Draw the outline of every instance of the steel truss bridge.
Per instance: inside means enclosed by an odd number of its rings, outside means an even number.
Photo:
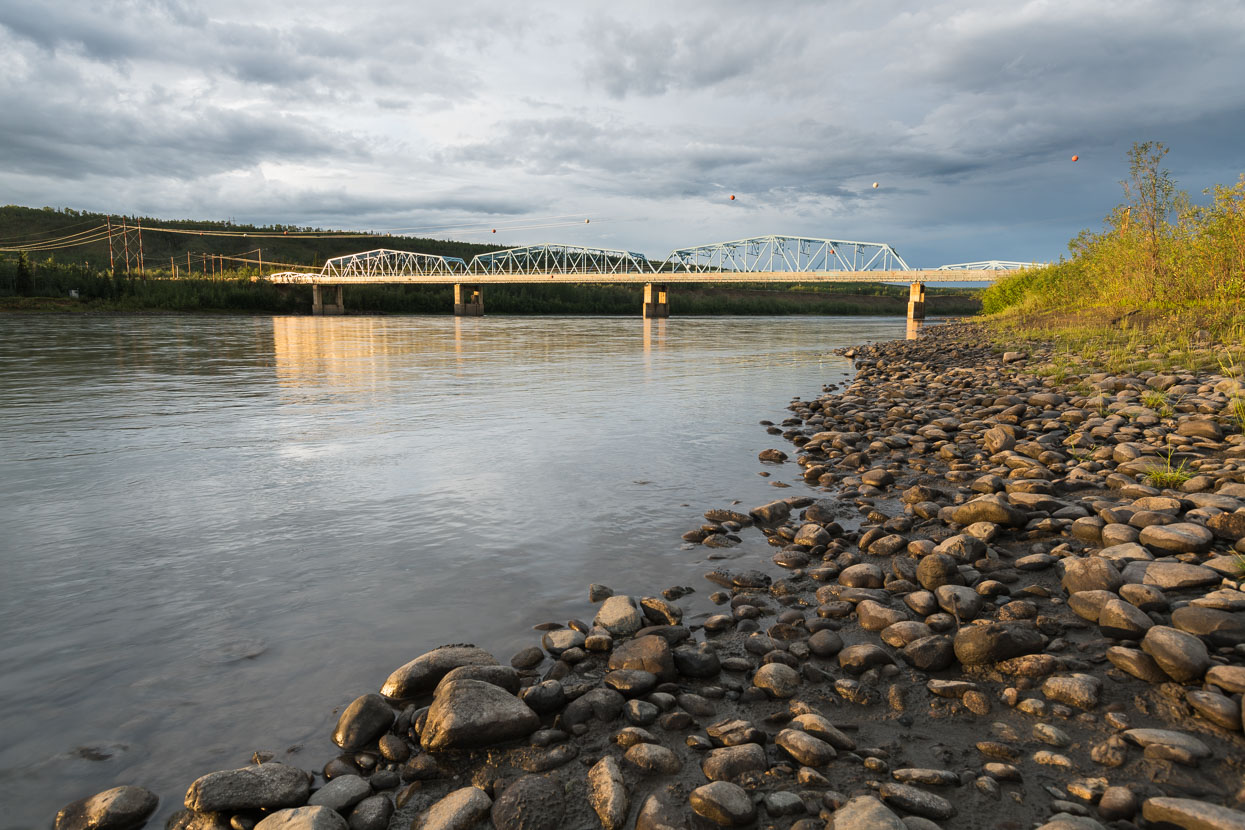
[[[386,249],[373,250],[329,259],[319,271],[286,271],[263,276],[273,283],[324,285],[391,283],[426,284],[482,284],[553,282],[596,283],[663,283],[868,282],[909,283],[977,281],[996,281],[1005,272],[1027,267],[1031,264],[995,260],[947,265],[932,269],[913,269],[886,243],[771,235],[676,249],[663,260],[653,260],[640,253],[623,250],[549,243],[508,249],[478,255],[469,262],[460,258]]]

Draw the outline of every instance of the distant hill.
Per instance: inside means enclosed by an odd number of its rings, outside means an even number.
[[[71,209],[37,208],[9,205],[0,208],[0,257],[11,258],[18,254],[2,250],[35,245],[45,249],[27,252],[32,261],[44,261],[51,256],[56,262],[82,264],[105,270],[109,265],[109,248],[106,230],[91,232],[111,222],[115,227],[123,221],[127,227],[142,226],[142,247],[147,270],[169,270],[172,261],[185,270],[188,252],[193,273],[201,271],[204,254],[231,257],[262,258],[264,263],[319,266],[330,257],[382,247],[470,259],[475,255],[500,249],[505,246],[387,235],[359,237],[358,233],[279,225],[258,226],[222,221],[157,219],[149,217],[107,215]],[[343,238],[269,237],[196,236],[159,232],[158,228],[229,233],[300,233],[349,234]],[[123,262],[121,232],[114,229],[113,244],[117,261]],[[226,261],[227,267],[233,267],[237,261]]]

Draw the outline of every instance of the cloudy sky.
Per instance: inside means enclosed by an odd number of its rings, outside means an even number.
[[[205,218],[360,229],[416,229],[424,235],[506,243],[552,241],[626,248],[660,256],[675,247],[771,233],[890,242],[915,267],[982,259],[1057,259],[1078,229],[1097,226],[1120,197],[1127,148],[1136,140],[1164,140],[1173,150],[1166,160],[1180,186],[1194,194],[1245,172],[1245,2],[1238,0],[868,2],[474,2],[257,2],[253,0],[2,0],[0,15],[0,203],[61,206],[169,218]]]

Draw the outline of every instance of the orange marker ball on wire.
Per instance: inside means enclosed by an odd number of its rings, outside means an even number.
[[[737,198],[733,194],[729,196],[729,199],[733,201],[734,200]]]
[[[877,182],[873,182],[872,184],[872,188],[875,189],[877,189],[879,187],[879,183]]]
[[[1079,160],[1079,155],[1074,155],[1071,157],[1071,161],[1076,162]]]
[[[491,233],[492,232],[494,234],[496,233],[496,229],[492,229]]]

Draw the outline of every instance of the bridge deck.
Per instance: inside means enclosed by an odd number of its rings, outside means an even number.
[[[780,271],[736,272],[663,272],[575,273],[550,272],[532,273],[470,273],[355,275],[337,275],[285,272],[266,275],[262,278],[275,283],[336,285],[359,284],[492,284],[583,283],[680,284],[780,283],[841,283],[878,282],[887,283],[992,282],[1010,275],[1014,272],[994,270],[908,270],[904,271],[827,271],[805,272]]]

